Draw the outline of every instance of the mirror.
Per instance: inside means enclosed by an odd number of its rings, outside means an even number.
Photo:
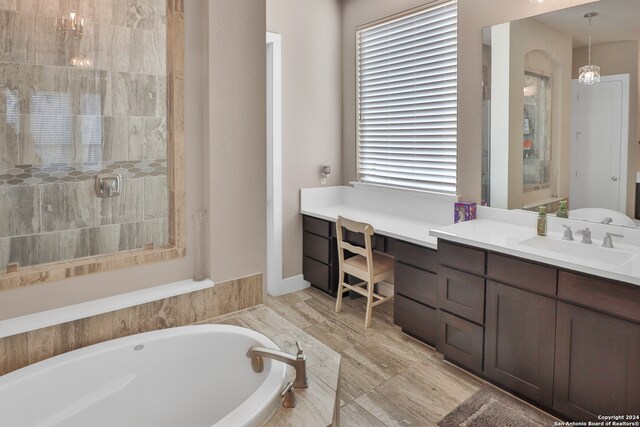
[[[183,17],[182,2],[135,0],[125,2],[77,0],[72,2],[0,2],[0,19],[9,30],[0,41],[0,217],[0,290],[183,256],[183,179],[178,179],[183,172]]]
[[[551,215],[557,212],[563,200],[567,203],[570,218],[635,227],[636,223],[636,176],[640,174],[640,161],[638,149],[640,129],[638,80],[640,27],[640,0],[603,0],[525,19],[492,26],[483,30],[482,111],[484,124],[482,146],[482,200],[492,207],[536,211],[543,205]],[[593,84],[578,83],[579,68],[588,64],[600,66],[600,82]],[[589,50],[589,14],[596,12],[591,19],[591,46]]]

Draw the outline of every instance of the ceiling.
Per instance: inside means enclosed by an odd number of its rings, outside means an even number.
[[[640,0],[602,0],[600,1],[574,7],[536,16],[535,19],[549,26],[572,36],[574,47],[586,46],[588,37],[588,20],[582,16],[589,12],[599,12],[598,16],[592,18],[592,32],[593,44],[599,44],[617,41],[640,40]]]

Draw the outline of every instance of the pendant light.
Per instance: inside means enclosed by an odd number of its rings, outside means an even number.
[[[579,84],[589,85],[596,84],[600,82],[600,67],[596,65],[592,65],[591,60],[592,31],[591,22],[592,18],[599,14],[595,12],[589,12],[584,15],[585,18],[588,18],[588,64],[579,68],[579,76],[578,80]]]

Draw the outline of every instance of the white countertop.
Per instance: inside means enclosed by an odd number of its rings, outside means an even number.
[[[640,265],[639,248],[635,245],[624,244],[614,238],[615,249],[601,248],[602,239],[594,234],[592,246],[582,244],[578,235],[573,236],[576,240],[570,242],[562,241],[562,232],[549,232],[547,236],[538,239],[552,239],[559,240],[563,246],[569,249],[565,252],[552,251],[522,243],[530,239],[535,239],[537,235],[536,228],[532,227],[485,219],[477,219],[472,221],[435,228],[430,231],[431,236],[458,243],[476,247],[554,266],[640,286]],[[637,255],[631,262],[609,263],[602,256],[599,260],[597,255],[588,260],[580,254],[586,250],[593,250],[597,254],[606,254],[616,262],[616,255],[624,255],[629,252]]]
[[[359,208],[344,204],[332,205],[312,208],[307,210],[303,209],[300,213],[331,221],[336,221],[339,215],[353,220],[367,223],[372,225],[376,233],[390,237],[399,239],[435,249],[437,246],[437,238],[430,236],[429,232],[433,228],[440,227],[443,225],[413,219],[401,216]]]

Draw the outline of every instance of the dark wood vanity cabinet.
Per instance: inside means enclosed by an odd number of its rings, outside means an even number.
[[[436,272],[438,265],[436,251],[399,240],[387,238],[387,252],[395,257],[394,298],[394,323],[402,328],[403,332],[413,336],[431,345],[435,345],[437,338],[437,299],[438,280]]]
[[[554,267],[439,240],[439,263],[438,340],[436,348],[448,359],[531,401],[574,420],[597,420],[598,415],[640,415],[640,287],[561,270]],[[486,274],[479,268],[486,259]]]
[[[331,222],[308,216],[303,216],[303,273],[304,279],[310,282],[312,286],[325,292],[335,296],[337,291],[338,271],[337,248],[335,233],[335,224]]]
[[[554,366],[554,356],[556,313],[556,301],[557,300],[488,280],[486,298],[485,351],[484,374],[491,379],[524,396],[548,407],[552,406]]]
[[[574,420],[596,420],[598,415],[622,415],[631,414],[640,415],[640,325],[576,306],[558,302],[555,356],[554,398],[553,408]]]

